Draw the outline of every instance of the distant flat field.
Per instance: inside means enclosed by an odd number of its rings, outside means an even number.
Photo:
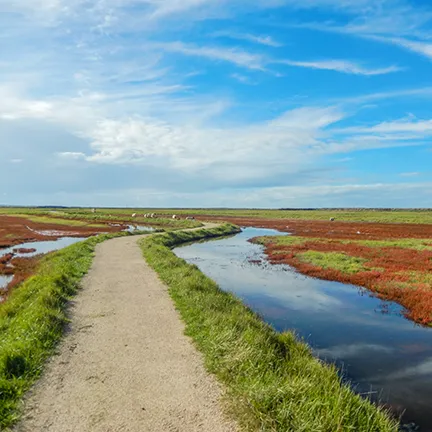
[[[317,220],[328,220],[333,217],[340,221],[371,222],[394,223],[407,223],[432,224],[432,210],[396,210],[392,211],[372,210],[281,210],[259,209],[104,209],[100,212],[110,212],[111,214],[129,212],[138,212],[142,213],[153,212],[163,214],[169,214],[203,216],[228,216],[232,217],[290,219]]]
[[[130,217],[134,213],[140,214],[153,213],[161,215],[170,215],[208,217],[232,217],[270,219],[326,220],[334,218],[338,221],[392,223],[432,224],[432,209],[421,210],[417,209],[411,210],[406,209],[396,210],[365,209],[351,210],[326,209],[320,210],[294,210],[250,209],[195,209],[141,208],[104,208],[95,210],[99,217],[105,215]],[[91,214],[91,209],[85,208],[0,208],[0,214],[26,214],[43,215],[49,212],[51,216],[60,218],[73,215],[84,217]]]

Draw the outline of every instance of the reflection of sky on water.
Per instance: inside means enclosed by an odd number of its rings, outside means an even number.
[[[152,227],[139,225],[128,225],[126,231],[132,232],[141,231],[147,231],[151,232],[156,230]]]
[[[0,275],[0,291],[3,287],[4,289],[12,279],[14,277],[12,276],[6,276]]]
[[[279,331],[292,329],[310,344],[318,356],[329,361],[336,362],[355,383],[359,392],[377,391],[382,399],[398,410],[407,409],[406,421],[414,420],[422,426],[422,431],[432,431],[432,419],[427,408],[432,405],[432,330],[420,327],[402,317],[400,305],[390,302],[384,302],[371,296],[364,290],[353,286],[310,278],[299,274],[286,265],[251,264],[249,260],[263,260],[262,246],[251,244],[246,240],[256,236],[278,234],[272,230],[248,228],[240,234],[232,238],[187,246],[174,250],[178,255],[196,265],[224,289],[233,292]]]
[[[84,240],[84,238],[64,237],[57,240],[44,241],[34,242],[29,242],[16,245],[8,248],[0,249],[0,257],[10,253],[14,253],[14,257],[32,257],[39,254],[43,254],[58,250],[71,245],[80,241]],[[12,280],[13,276],[4,276],[0,275],[0,289],[5,288],[11,280]],[[18,253],[13,251],[17,249],[36,249],[36,252],[26,253]]]
[[[84,240],[84,238],[68,237],[64,237],[57,240],[44,241],[30,242],[19,244],[9,248],[4,249],[0,249],[0,257],[9,253],[13,253],[14,249],[36,249],[36,252],[22,254],[18,253],[15,253],[15,257],[30,257],[34,256],[38,254],[43,254],[58,250]]]

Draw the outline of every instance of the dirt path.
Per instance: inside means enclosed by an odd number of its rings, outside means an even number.
[[[125,237],[108,241],[98,245],[92,269],[83,282],[84,289],[78,295],[72,310],[71,332],[65,337],[57,355],[50,362],[44,375],[26,400],[23,420],[14,430],[18,432],[93,432],[136,431],[216,432],[235,431],[234,425],[223,417],[220,405],[221,392],[214,379],[205,372],[202,359],[183,332],[184,327],[163,284],[145,262],[137,243],[137,237]]]

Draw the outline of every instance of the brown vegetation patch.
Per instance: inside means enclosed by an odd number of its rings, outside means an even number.
[[[36,272],[40,260],[43,255],[39,255],[32,257],[13,257],[12,253],[12,258],[5,264],[9,267],[0,267],[0,274],[9,276],[13,275],[13,279],[9,282],[7,286],[2,289],[0,303],[6,301],[8,295],[12,290],[14,288],[31,276]]]
[[[50,241],[58,239],[62,237],[87,237],[104,232],[115,232],[124,229],[122,225],[116,227],[110,226],[101,227],[81,226],[65,226],[60,227],[58,223],[45,223],[35,222],[25,218],[19,217],[0,215],[0,275],[14,276],[6,288],[2,290],[2,297],[4,302],[7,293],[33,274],[36,268],[41,256],[31,257],[16,257],[15,254],[33,253],[37,249],[29,248],[17,248],[13,249],[13,253],[2,255],[2,248],[6,248],[23,243],[42,241]]]
[[[36,249],[32,248],[14,248],[13,251],[15,253],[24,254],[28,254],[36,252]]]
[[[414,238],[422,239],[427,238],[431,238],[432,244],[432,225],[422,224],[399,224],[383,223],[349,222],[313,220],[279,219],[243,218],[225,216],[221,217],[215,216],[209,217],[197,216],[197,219],[204,220],[226,221],[240,226],[276,229],[283,232],[288,232],[298,236],[343,239],[366,239],[370,240],[389,239]]]
[[[118,227],[107,226],[103,227],[79,226],[69,226],[59,227],[59,223],[45,223],[35,222],[25,218],[19,217],[0,215],[0,254],[2,248],[10,247],[21,243],[48,240],[54,240],[63,237],[87,237],[104,232],[115,232],[124,228],[122,226]]]

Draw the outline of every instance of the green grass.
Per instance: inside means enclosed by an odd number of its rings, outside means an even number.
[[[99,222],[128,223],[166,229],[181,229],[202,227],[203,223],[195,220],[177,219],[171,219],[172,211],[166,217],[152,218],[146,218],[142,217],[142,213],[151,213],[149,212],[122,209],[121,211],[113,211],[106,209],[97,211],[97,213],[92,213],[90,209],[63,209],[60,211],[49,209],[25,208],[0,208],[0,214],[26,218],[34,222],[55,224],[78,227],[83,226],[100,228],[107,226]],[[139,213],[141,216],[133,218],[132,213]]]
[[[92,224],[87,221],[68,219],[60,218],[56,216],[37,216],[29,214],[15,214],[12,216],[25,218],[35,223],[50,224],[62,225],[70,227],[81,227],[85,226],[86,227],[103,228],[106,226],[102,224]]]
[[[29,279],[13,291],[6,302],[0,305],[0,429],[8,427],[18,418],[19,412],[18,408],[21,398],[39,376],[44,362],[52,352],[62,333],[67,319],[65,306],[69,298],[77,291],[81,279],[90,268],[96,244],[116,235],[102,235],[73,245],[44,258],[36,275]],[[128,235],[124,233],[119,235]]]
[[[338,270],[344,273],[349,274],[357,273],[361,271],[365,271],[369,270],[363,265],[367,260],[362,258],[350,256],[344,253],[330,252],[321,252],[311,250],[304,252],[297,255],[301,261],[306,262],[325,269],[331,269]]]
[[[215,230],[201,230],[190,232],[175,232],[150,237],[141,241],[142,253],[150,265],[167,285],[177,308],[186,324],[186,334],[190,336],[203,355],[207,369],[217,377],[227,390],[227,406],[245,431],[320,432],[350,431],[354,432],[397,431],[399,426],[383,411],[369,401],[355,394],[347,384],[343,383],[335,367],[314,358],[309,347],[296,339],[292,332],[277,333],[234,296],[221,290],[216,283],[200,272],[197,266],[188,264],[173,253],[170,249],[178,245],[211,237],[232,233],[234,227],[226,225]]]
[[[390,240],[350,240],[320,238],[293,236],[264,236],[253,239],[253,243],[262,244],[273,243],[279,245],[297,245],[304,244],[308,242],[334,243],[351,244],[356,244],[373,248],[382,248],[393,247],[420,250],[432,250],[432,239],[416,239],[414,238]]]

